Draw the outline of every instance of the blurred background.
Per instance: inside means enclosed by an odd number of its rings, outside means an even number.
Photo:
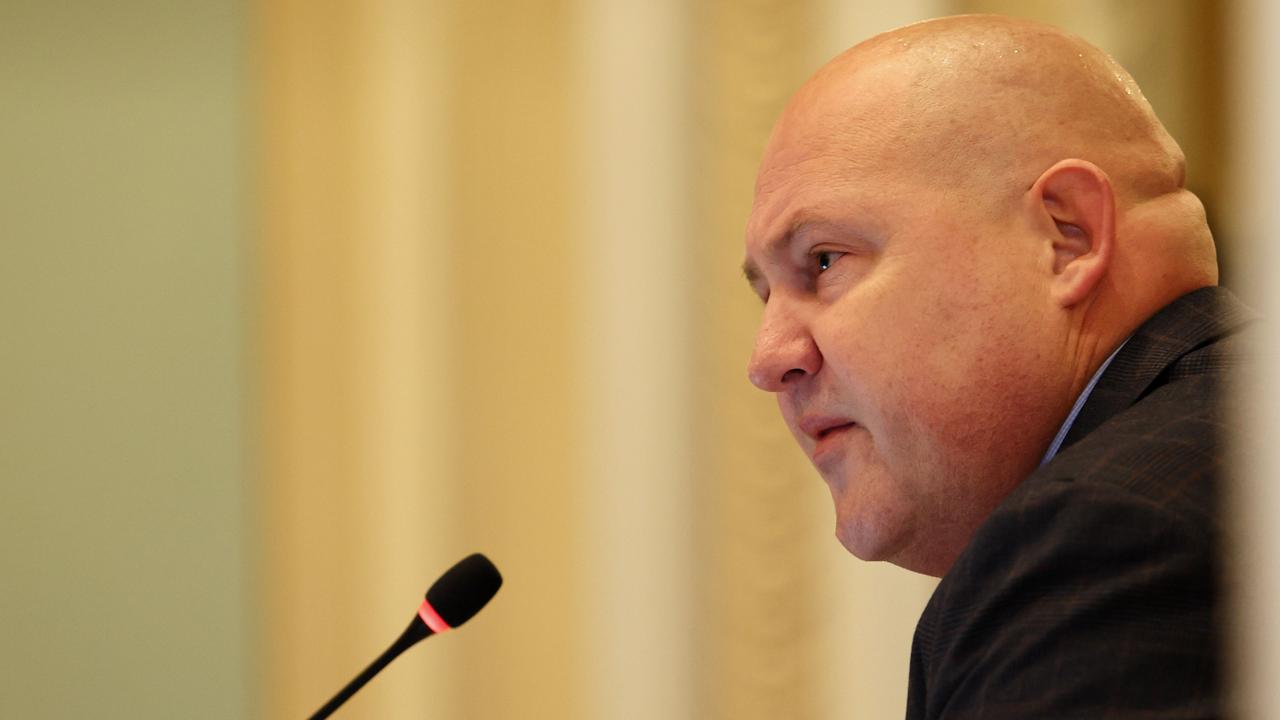
[[[1132,72],[1189,157],[1190,180],[1213,220],[1228,283],[1257,307],[1280,308],[1266,277],[1278,261],[1264,231],[1277,226],[1275,49],[1280,20],[1272,3],[1258,1],[676,0],[202,0],[0,1],[0,628],[0,716],[8,718],[288,718],[308,715],[396,637],[436,574],[470,551],[489,553],[507,577],[501,594],[470,626],[402,657],[343,709],[346,718],[890,718],[903,714],[910,635],[934,581],[848,556],[834,539],[829,494],[788,436],[771,399],[748,385],[744,372],[759,309],[737,270],[756,163],[774,118],[791,91],[839,50],[896,25],[953,12],[1004,12],[1058,23],[1110,51]],[[1241,490],[1243,558],[1257,595],[1242,594],[1240,616],[1256,639],[1276,630],[1268,608],[1280,591],[1266,511],[1280,510],[1271,482]],[[1262,709],[1280,641],[1241,642],[1242,696]]]

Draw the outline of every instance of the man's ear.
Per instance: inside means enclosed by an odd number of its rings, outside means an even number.
[[[1054,254],[1052,291],[1055,302],[1064,307],[1070,307],[1090,296],[1109,270],[1115,243],[1115,198],[1109,178],[1100,168],[1088,161],[1067,158],[1053,165],[1038,178],[1028,195],[1032,212],[1039,216],[1042,224],[1048,224]]]

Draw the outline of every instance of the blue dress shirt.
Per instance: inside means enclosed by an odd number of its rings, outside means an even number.
[[[1065,421],[1060,428],[1040,463],[1041,466],[1049,462],[1058,452],[1065,438],[1078,415],[1100,378],[1115,357],[1128,341],[1127,337],[1100,366],[1078,397]]]

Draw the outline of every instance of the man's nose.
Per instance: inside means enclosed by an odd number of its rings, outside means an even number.
[[[770,308],[766,308],[765,316],[757,333],[754,349],[748,367],[748,376],[752,383],[763,391],[780,392],[790,383],[817,372],[822,363],[822,356],[808,329],[784,312],[770,312]]]

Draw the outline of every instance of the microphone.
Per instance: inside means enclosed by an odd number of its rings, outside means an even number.
[[[411,646],[431,635],[442,633],[465,623],[490,601],[502,584],[502,577],[490,560],[482,554],[475,553],[458,562],[441,576],[429,589],[415,616],[401,636],[363,671],[314,714],[310,720],[326,719],[388,664]]]

